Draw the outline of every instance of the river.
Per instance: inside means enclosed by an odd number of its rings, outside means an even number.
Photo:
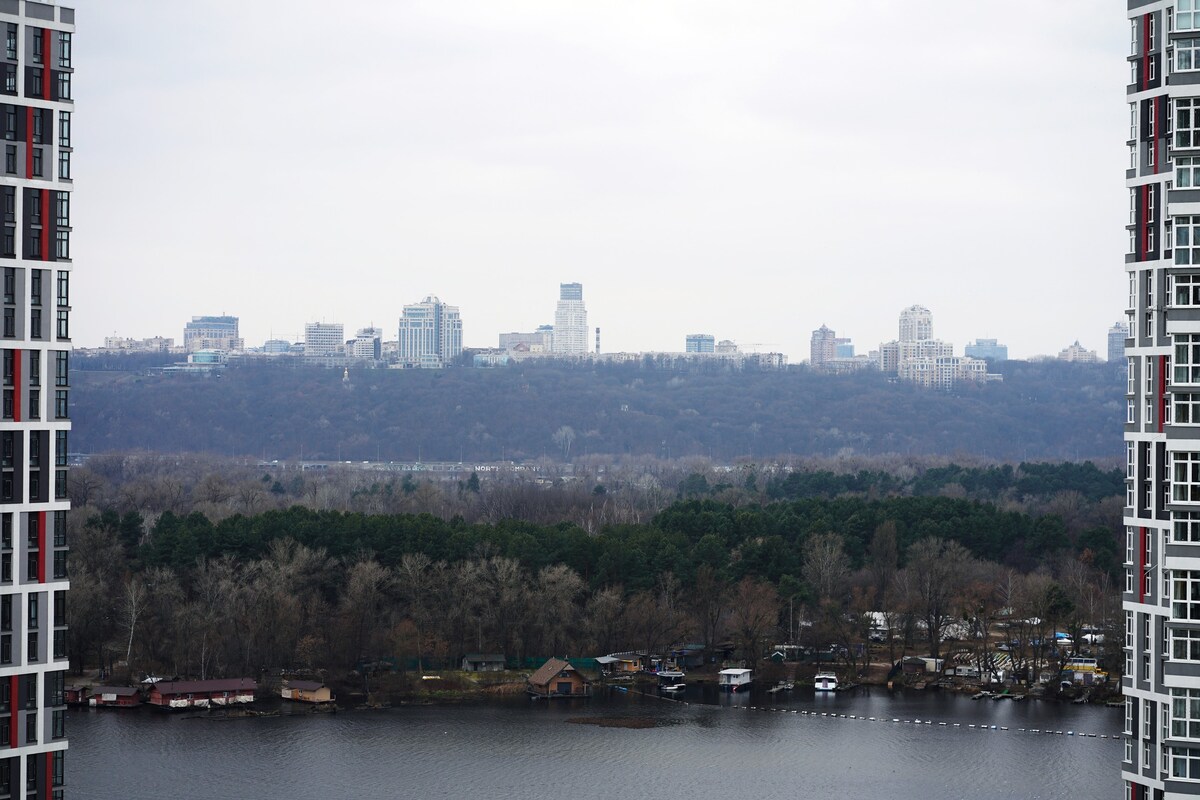
[[[586,701],[534,702],[522,699],[452,706],[408,706],[383,710],[228,720],[187,718],[148,708],[129,710],[72,710],[68,720],[67,797],[81,800],[299,800],[486,797],[522,800],[605,798],[815,797],[950,800],[1120,797],[1121,710],[1101,707],[979,700],[944,692],[889,693],[881,689],[834,695],[796,692],[744,697],[693,695],[687,704],[619,693]],[[637,729],[567,723],[576,718],[636,718],[655,727]]]

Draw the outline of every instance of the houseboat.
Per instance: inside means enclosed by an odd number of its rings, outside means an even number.
[[[837,690],[838,686],[838,678],[834,673],[826,672],[816,673],[814,680],[814,687],[817,692],[833,692]]]
[[[188,681],[160,681],[151,688],[148,701],[151,705],[171,709],[206,708],[239,705],[252,703],[256,700],[257,684],[255,680],[246,678]]]
[[[718,674],[718,685],[720,690],[724,691],[735,692],[748,690],[751,679],[752,670],[748,669],[742,669],[732,668],[721,670]]]
[[[139,689],[131,687],[107,686],[97,686],[92,688],[86,702],[89,707],[134,707],[142,704],[142,698]]]
[[[330,689],[321,682],[298,680],[285,680],[281,689],[281,697],[286,700],[315,704],[333,703],[334,699]]]
[[[564,697],[590,697],[591,682],[566,660],[551,657],[527,679],[527,692],[533,699]]]

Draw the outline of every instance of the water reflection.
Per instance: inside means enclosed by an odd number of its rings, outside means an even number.
[[[71,744],[67,775],[72,797],[102,800],[246,798],[301,800],[336,797],[366,798],[491,796],[541,799],[551,792],[579,797],[718,796],[750,793],[759,798],[823,792],[829,797],[952,798],[1119,797],[1120,740],[1018,732],[1017,727],[1115,734],[1120,726],[1120,711],[1086,706],[976,701],[945,693],[818,695],[798,689],[790,693],[728,696],[690,687],[682,703],[628,693],[560,704],[517,700],[471,706],[398,708],[384,711],[217,722],[182,718],[147,709],[124,712],[73,711],[69,719]],[[573,716],[652,718],[659,725],[646,730],[566,723]],[[873,717],[878,721],[819,715],[823,713]],[[890,720],[931,720],[929,725]]]

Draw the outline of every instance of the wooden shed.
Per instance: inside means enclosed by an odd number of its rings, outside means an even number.
[[[471,653],[463,657],[461,669],[470,672],[495,672],[504,671],[506,667],[506,660],[504,654],[491,654]]]
[[[142,704],[142,698],[139,689],[132,687],[108,686],[97,686],[92,688],[86,702],[91,707],[134,707]]]
[[[568,662],[562,659],[550,658],[527,679],[527,690],[530,695],[536,698],[569,697],[590,697],[591,682]]]

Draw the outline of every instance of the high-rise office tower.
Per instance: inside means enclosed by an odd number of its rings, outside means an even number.
[[[404,365],[437,368],[451,364],[462,355],[462,323],[458,307],[443,304],[438,297],[430,295],[420,303],[405,305],[399,323],[398,346],[399,361]]]
[[[305,324],[305,356],[322,357],[341,355],[345,353],[344,326],[340,323],[332,323],[314,322]]]
[[[0,416],[0,737],[6,748],[0,755],[0,796],[57,800],[63,797],[65,740],[64,678],[68,667],[66,647],[66,541],[70,341],[72,95],[74,10],[51,4],[2,0],[0,14],[6,37],[3,108],[5,160],[0,182],[3,210],[0,262],[3,273],[3,398]]]
[[[827,362],[837,357],[837,339],[836,332],[824,325],[813,331],[810,340],[810,368],[817,370],[822,370]]]
[[[715,353],[715,337],[710,334],[689,334],[685,336],[685,352],[694,353]]]
[[[557,353],[577,354],[586,353],[588,348],[587,335],[587,314],[582,295],[582,283],[565,283],[560,285],[560,297],[556,309],[553,342],[553,351]]]
[[[1129,196],[1127,273],[1129,330],[1124,356],[1127,370],[1125,549],[1123,693],[1125,697],[1123,771],[1126,799],[1188,798],[1200,794],[1200,346],[1200,98],[1200,9],[1194,0],[1126,0],[1130,29],[1126,182]]]

